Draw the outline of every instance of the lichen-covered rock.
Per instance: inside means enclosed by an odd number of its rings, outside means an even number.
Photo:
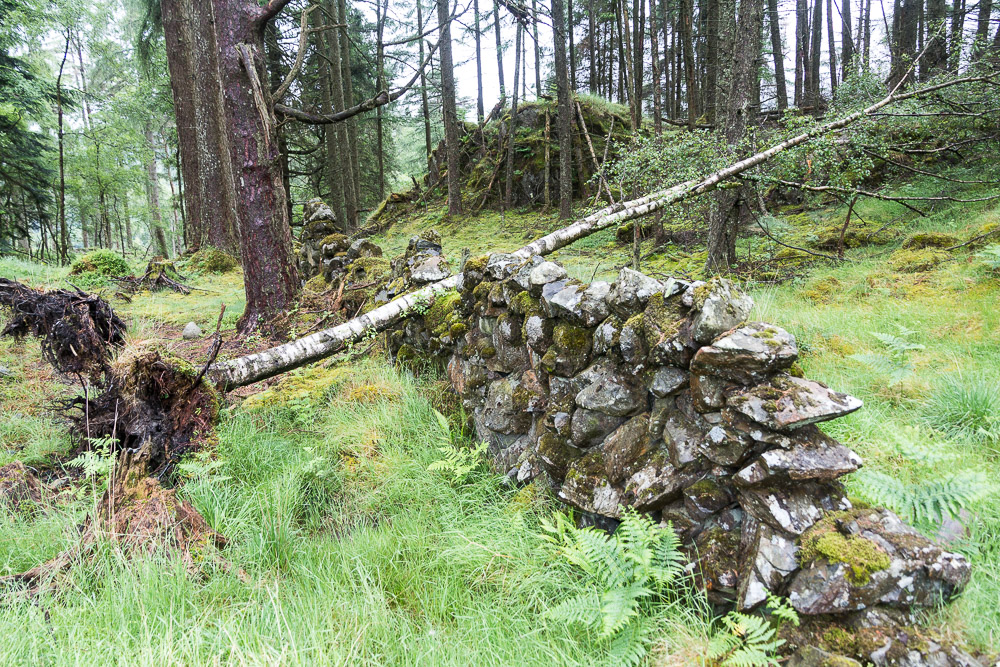
[[[485,267],[485,274],[493,280],[503,280],[509,277],[524,261],[517,256],[512,254],[495,253],[490,255]]]
[[[733,503],[734,499],[728,488],[717,479],[709,476],[687,487],[683,491],[684,505],[690,516],[698,521],[702,521],[722,510]]]
[[[655,369],[647,374],[647,384],[651,393],[657,398],[664,398],[684,388],[689,383],[689,374],[680,369],[668,366],[662,366]]]
[[[432,256],[415,263],[410,270],[410,279],[416,284],[426,284],[443,280],[451,275],[450,268],[446,259],[442,256]]]
[[[787,580],[799,567],[797,556],[799,548],[794,539],[789,538],[765,523],[749,518],[743,522],[743,540],[747,546],[746,551],[748,556],[739,588],[738,605],[741,610],[752,609],[766,600],[768,592],[779,591]]]
[[[596,449],[570,465],[563,484],[558,493],[559,498],[573,506],[592,513],[610,517],[620,517],[619,505],[621,492],[606,479],[603,453],[600,449]]]
[[[573,411],[571,421],[571,442],[578,447],[585,448],[598,444],[624,421],[623,417],[614,416],[604,413],[580,407]]]
[[[653,510],[681,497],[682,490],[696,479],[693,472],[676,468],[662,450],[654,449],[636,464],[637,470],[625,481],[623,503],[640,511]]]
[[[726,405],[725,390],[730,384],[723,378],[711,375],[700,375],[693,372],[690,376],[691,397],[695,409],[701,412],[709,412],[719,410]]]
[[[731,331],[707,346],[700,348],[691,362],[691,371],[696,374],[716,376],[746,384],[757,382],[763,379],[767,374],[790,367],[799,355],[794,337],[784,329],[760,322],[752,322]]]
[[[802,568],[794,577],[788,587],[788,599],[799,612],[808,615],[854,611],[878,604],[905,606],[928,606],[948,599],[968,581],[971,566],[963,556],[945,551],[904,523],[889,510],[857,510],[852,512],[836,513],[824,518],[801,537],[799,557]]]
[[[787,487],[755,487],[740,490],[739,494],[741,506],[758,520],[787,533],[797,535],[810,528],[826,514],[833,511],[847,511],[853,507],[838,485],[808,482],[803,484]]]
[[[550,261],[544,261],[531,269],[529,275],[529,288],[532,294],[536,296],[540,295],[543,286],[547,284],[565,279],[567,275],[566,270],[560,265]]]
[[[789,431],[811,424],[844,416],[860,408],[863,402],[849,395],[831,390],[821,383],[782,374],[775,377],[767,384],[759,385],[728,399],[728,406],[766,427],[778,431]]]
[[[566,323],[561,322],[553,326],[552,343],[539,362],[546,372],[568,378],[588,366],[591,360],[592,334],[586,329]]]
[[[37,476],[20,461],[15,461],[0,468],[0,505],[11,512],[17,512],[36,507],[42,503],[45,495],[45,489]]]
[[[529,398],[528,393],[521,382],[502,379],[490,383],[488,387],[484,407],[484,424],[491,431],[506,435],[522,433],[526,433],[531,424],[531,415],[527,410]]]
[[[627,421],[604,440],[601,446],[605,465],[605,472],[608,478],[613,484],[617,484],[634,473],[636,462],[651,450],[653,444],[648,436],[649,414],[643,413]]]
[[[777,448],[766,451],[750,464],[739,471],[733,479],[737,485],[751,485],[780,480],[802,481],[807,480],[831,480],[857,470],[862,464],[860,457],[847,447],[826,436],[815,427],[805,427],[803,435],[810,438],[804,442],[796,443],[787,449]]]
[[[559,291],[542,288],[542,301],[545,312],[551,317],[561,317],[574,324],[590,327],[597,325],[608,316],[608,309],[605,299],[609,289],[609,284],[602,282],[595,282],[588,286],[572,284],[565,284]],[[554,285],[563,283],[563,280],[548,284]]]
[[[697,312],[692,323],[692,338],[699,343],[709,343],[721,334],[737,326],[746,320],[753,308],[753,301],[749,295],[741,293],[728,279],[716,278],[693,290],[692,306]]]
[[[634,270],[627,268],[622,268],[617,279],[611,287],[607,299],[612,310],[616,313],[625,318],[629,317],[644,308],[650,297],[654,294],[662,291],[664,286],[661,282]]]
[[[619,417],[633,414],[646,407],[645,392],[643,388],[638,385],[633,377],[628,377],[612,368],[608,367],[603,367],[600,372],[594,374],[587,386],[580,391],[575,398],[576,404],[587,409]]]
[[[786,663],[787,667],[862,667],[861,663],[856,660],[828,652],[813,646],[804,646],[795,652]]]

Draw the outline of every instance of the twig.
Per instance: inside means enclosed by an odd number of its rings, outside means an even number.
[[[222,343],[221,330],[221,325],[226,308],[226,304],[222,304],[218,318],[214,341],[208,358],[204,366],[195,379],[182,400],[186,401],[194,390],[199,384],[211,365],[215,360],[221,348]]]

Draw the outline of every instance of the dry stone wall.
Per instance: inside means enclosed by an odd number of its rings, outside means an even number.
[[[753,300],[725,278],[707,282],[661,281],[625,268],[614,282],[582,283],[569,277],[561,265],[537,256],[526,261],[513,255],[495,254],[466,260],[455,292],[446,294],[389,334],[390,345],[401,361],[431,358],[439,360],[497,466],[517,483],[543,483],[593,523],[612,528],[625,510],[644,512],[674,527],[692,560],[692,572],[714,602],[749,611],[763,604],[769,592],[786,596],[802,616],[862,626],[891,619],[896,629],[912,609],[948,600],[968,582],[969,562],[926,538],[886,509],[853,506],[838,479],[863,465],[856,453],[822,432],[816,425],[862,408],[862,401],[801,376],[795,337],[778,326],[750,320]],[[371,305],[451,272],[435,233],[413,239],[404,255],[392,261],[393,276]],[[906,632],[879,630],[880,635],[906,637]],[[893,645],[909,651],[904,639]]]

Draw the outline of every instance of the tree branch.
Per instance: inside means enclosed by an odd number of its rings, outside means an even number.
[[[419,79],[420,74],[430,61],[430,59],[439,44],[435,43],[430,49],[425,59],[409,81],[403,86],[390,93],[389,91],[383,91],[353,107],[329,114],[316,114],[293,108],[280,104],[274,104],[274,110],[290,118],[311,124],[331,124],[341,122],[359,114],[393,102],[412,88]]]
[[[292,0],[270,0],[267,4],[261,8],[255,20],[258,29],[262,29],[286,7]]]
[[[301,68],[308,43],[308,37],[311,32],[308,27],[308,17],[319,5],[314,5],[303,10],[301,17],[299,45],[294,63],[283,81],[272,95],[272,100],[280,100],[298,75]]]

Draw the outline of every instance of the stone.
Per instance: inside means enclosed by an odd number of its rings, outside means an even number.
[[[678,368],[667,366],[661,366],[652,371],[647,373],[647,385],[651,393],[657,398],[664,398],[684,388],[688,383],[688,373]]]
[[[751,609],[765,601],[768,592],[778,592],[791,575],[795,573],[799,567],[797,557],[799,548],[795,541],[785,536],[768,525],[751,519],[744,522],[745,533],[744,538],[749,545],[746,569],[740,583],[738,605],[741,610]]]
[[[543,356],[540,362],[542,368],[550,374],[565,377],[571,377],[588,366],[591,360],[592,336],[588,330],[563,322],[559,322],[553,326],[552,343]]]
[[[811,645],[807,645],[800,648],[790,657],[786,664],[786,667],[862,667],[861,663],[853,659],[841,655],[828,652]]]
[[[433,256],[416,263],[410,270],[410,278],[414,283],[421,284],[426,284],[443,280],[451,275],[451,271],[447,261],[443,256]]]
[[[546,349],[551,345],[552,341],[553,324],[552,320],[534,314],[527,317],[525,320],[523,332],[526,343],[532,350],[539,354],[544,354]]]
[[[360,238],[351,243],[347,251],[347,257],[351,260],[363,257],[382,257],[382,248],[369,240],[364,238]]]
[[[626,321],[622,327],[618,339],[619,353],[624,363],[634,372],[638,372],[645,368],[648,351],[642,329],[643,318],[639,316]]]
[[[587,448],[600,443],[608,435],[624,422],[624,418],[614,416],[584,408],[578,408],[572,413],[571,424],[571,441],[576,447]]]
[[[707,284],[705,281],[696,280],[689,284],[684,291],[681,298],[682,305],[688,308],[692,308],[694,305],[694,294],[697,289]]]
[[[612,484],[616,484],[635,473],[635,463],[651,449],[652,443],[648,436],[649,414],[643,413],[627,421],[607,437],[601,445],[607,478]]]
[[[769,429],[787,432],[811,424],[841,417],[862,407],[862,401],[849,395],[831,390],[821,383],[782,374],[774,377],[767,385],[759,385],[727,399],[729,406]]]
[[[829,515],[804,534],[800,540],[800,561],[802,566],[789,583],[787,595],[790,602],[801,615],[851,612],[880,604],[895,606],[932,606],[947,600],[967,583],[970,575],[970,563],[961,555],[948,552],[933,543],[888,510],[869,509]]]
[[[587,512],[615,518],[620,516],[619,504],[621,493],[619,489],[611,485],[605,477],[605,469],[602,450],[595,450],[571,464],[562,486],[557,494],[559,498],[572,505]]]
[[[203,333],[199,326],[193,322],[189,322],[184,328],[182,332],[182,338],[186,340],[194,340],[202,337]]]
[[[733,498],[720,481],[710,477],[706,477],[685,488],[683,492],[684,503],[689,515],[697,521],[702,521],[726,508],[733,502]]]
[[[663,284],[656,280],[641,273],[628,268],[622,268],[617,279],[610,289],[607,299],[611,309],[622,317],[627,318],[643,309],[651,295],[663,291]]]
[[[696,460],[700,453],[702,444],[708,429],[702,429],[699,424],[681,411],[674,409],[668,416],[664,424],[663,433],[663,439],[669,452],[672,463],[678,467],[684,466]]]
[[[695,563],[695,570],[696,581],[706,590],[710,601],[716,604],[729,604],[736,595],[739,582],[739,553],[741,536],[739,531],[728,531],[717,525],[707,527],[697,535],[691,548],[691,556]]]
[[[746,320],[752,310],[753,302],[751,296],[741,293],[728,279],[714,278],[708,283],[693,290],[693,307],[697,312],[692,321],[692,336],[695,341],[701,343],[709,343],[721,334],[737,326]]]
[[[850,510],[852,506],[839,485],[807,482],[796,486],[756,487],[739,490],[740,505],[750,514],[760,521],[789,534],[799,535],[811,527],[829,512]]]
[[[526,291],[530,291],[532,287],[530,276],[533,269],[544,262],[543,258],[536,255],[524,262],[514,270],[509,279],[505,284],[509,289],[515,293]]]
[[[14,461],[0,468],[0,507],[12,512],[31,510],[45,501],[46,490],[34,472],[20,461]]]
[[[694,480],[693,474],[676,468],[662,450],[654,450],[636,464],[638,469],[625,481],[623,503],[640,511],[653,510],[681,497],[682,489]]]
[[[530,270],[528,279],[529,285],[528,289],[533,295],[537,296],[541,294],[541,288],[545,285],[549,283],[562,280],[567,277],[567,271],[560,265],[550,261],[544,261],[539,264]]]
[[[608,317],[608,307],[605,299],[610,288],[607,282],[595,282],[588,286],[573,284],[566,284],[562,281],[552,282],[542,287],[542,304],[545,311],[550,317],[559,317],[575,324],[587,327],[594,327]],[[547,285],[565,285],[556,292]]]
[[[605,355],[615,351],[619,343],[619,339],[622,328],[622,322],[615,316],[609,317],[597,327],[594,333],[593,351],[597,355]]]
[[[634,379],[626,376],[618,372],[611,367],[607,367],[601,372],[591,379],[588,385],[578,393],[575,399],[576,404],[584,408],[610,415],[622,417],[633,414],[646,407],[645,400],[645,392],[635,384]]]
[[[494,280],[503,280],[509,277],[523,261],[521,258],[513,254],[495,253],[490,255],[485,267],[485,274]]]
[[[861,458],[853,451],[822,433],[815,427],[804,427],[802,431],[810,430],[802,435],[813,435],[809,440],[793,445],[787,449],[770,449],[736,474],[733,479],[734,483],[745,486],[780,480],[800,481],[805,480],[832,480],[859,469],[862,464]]]
[[[540,436],[536,444],[536,454],[543,467],[552,475],[561,478],[566,475],[571,463],[584,455],[585,451],[571,445],[567,438],[551,431],[544,431]]]
[[[714,424],[705,436],[699,453],[714,464],[728,467],[736,465],[744,460],[752,444],[752,440],[743,434],[722,424]]]
[[[700,348],[690,363],[692,373],[722,377],[739,383],[750,384],[761,381],[770,373],[789,368],[799,355],[794,337],[784,329],[760,322],[752,322],[731,331],[707,346]]]
[[[718,410],[726,405],[725,390],[728,384],[723,378],[707,375],[699,375],[693,372],[690,376],[691,396],[694,407],[697,411],[706,413]]]
[[[7,367],[0,365],[0,379],[13,377],[13,374]]]
[[[527,433],[531,425],[531,415],[527,411],[527,399],[524,395],[522,384],[516,380],[502,379],[490,383],[488,387],[483,411],[484,417],[484,424],[490,431],[506,435]]]

